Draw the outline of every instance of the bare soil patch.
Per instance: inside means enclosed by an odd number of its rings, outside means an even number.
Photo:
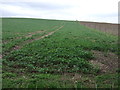
[[[69,82],[73,85],[74,85],[79,82],[83,85],[87,86],[88,87],[95,87],[95,79],[94,81],[95,76],[93,75],[87,75],[80,73],[65,73],[61,76],[60,81],[62,80],[64,83],[64,81],[68,81],[69,84]]]
[[[103,53],[105,52],[97,51],[93,51],[95,50],[92,51],[95,57],[95,59],[91,60],[90,59],[90,63],[91,63],[96,67],[97,65],[100,69],[102,73],[112,73],[116,72],[116,71],[118,68],[118,56],[115,54],[111,52],[110,52],[106,54]]]
[[[77,82],[82,80],[82,75],[77,73],[65,73],[61,76],[60,80],[64,81],[68,81],[73,84],[77,83]]]
[[[88,22],[80,21],[79,23],[82,25],[86,26],[90,28],[91,28],[102,31],[103,32],[109,33],[113,35],[118,35],[118,26],[119,24],[106,23],[92,22]]]

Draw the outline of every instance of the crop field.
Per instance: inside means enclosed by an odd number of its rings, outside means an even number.
[[[80,23],[75,21],[55,20],[40,19],[24,18],[2,18],[2,75],[3,82],[2,87],[5,88],[119,88],[118,82],[120,69],[118,67],[118,47],[117,43],[118,37],[114,35],[109,34],[99,31],[95,29],[92,29],[80,24]]]

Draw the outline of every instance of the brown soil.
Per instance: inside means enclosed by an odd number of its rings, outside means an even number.
[[[0,53],[0,59],[2,59],[2,55]]]
[[[116,71],[118,68],[118,56],[111,52],[110,52],[106,54],[103,53],[105,52],[96,51],[92,51],[95,57],[95,59],[91,60],[90,59],[90,64],[91,62],[94,66],[95,67],[99,67],[102,73],[112,73],[116,72]]]
[[[86,26],[90,28],[91,28],[102,31],[103,32],[109,33],[113,35],[118,35],[118,26],[119,24],[105,23],[93,22],[89,22],[79,21],[81,22],[77,22],[80,23],[82,25]]]
[[[77,81],[77,80],[80,80],[82,75],[77,73],[64,73],[62,78],[61,78],[63,80],[69,79],[70,80],[71,79],[72,81]],[[69,76],[69,78],[66,77]],[[71,78],[69,79],[69,78]]]
[[[76,85],[74,84],[80,82],[85,86],[90,87],[95,87],[95,79],[94,81],[95,76],[93,75],[87,75],[80,73],[63,73],[65,74],[61,75],[60,79],[59,77],[60,81],[64,81],[62,82],[66,81],[65,82],[67,81],[67,83],[71,83],[72,85]]]
[[[73,85],[79,81],[83,80],[82,79],[82,75],[81,74],[73,73],[65,73],[62,75],[61,76],[59,79],[61,81],[66,82],[67,80],[67,83],[71,83]]]

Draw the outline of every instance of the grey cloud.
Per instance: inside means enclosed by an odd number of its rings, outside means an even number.
[[[34,9],[37,10],[35,9],[40,10],[59,10],[72,8],[72,6],[68,5],[59,5],[54,3],[50,3],[36,2],[18,2],[20,3],[16,2],[4,2],[3,4],[17,6],[21,6],[21,7]]]
[[[117,12],[112,13],[112,10],[110,14],[109,12],[104,13],[104,9],[103,12],[99,13],[93,12],[93,13],[88,11],[92,9],[87,7],[85,7],[89,9],[87,10],[86,8],[86,12],[82,6],[84,7],[85,6],[81,4],[81,6],[78,4],[77,6],[76,3],[66,3],[65,4],[63,0],[62,0],[63,2],[64,3],[58,3],[57,0],[55,1],[57,2],[33,2],[35,1],[31,2],[2,2],[3,6],[1,4],[1,6],[3,10],[2,16],[23,16],[36,17],[34,18],[38,17],[47,18],[51,19],[49,18],[60,19],[65,19],[69,20],[72,19],[72,20],[77,18],[81,20],[81,19],[86,20],[90,20],[90,17],[95,18],[93,19],[98,20],[100,18],[104,18],[100,20],[103,21],[107,21],[106,17],[110,18],[112,21],[113,19],[111,18],[117,17],[118,17],[118,13]],[[13,7],[17,8],[15,10],[12,10],[13,9],[15,8]],[[12,7],[12,9],[8,8],[12,6]],[[110,21],[109,19],[107,20],[109,21]]]
[[[25,4],[31,7],[37,8],[46,9],[48,10],[49,8],[51,10],[62,9],[70,8],[72,6],[64,5],[60,5],[49,3],[32,3],[29,2]]]
[[[10,16],[8,17],[15,16],[19,16],[19,14],[7,11],[2,11],[2,15],[3,17],[7,17]]]

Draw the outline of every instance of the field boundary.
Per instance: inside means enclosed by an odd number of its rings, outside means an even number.
[[[78,23],[85,26],[89,28],[95,29],[100,31],[103,32],[114,35],[118,35],[118,26],[119,24],[106,23],[94,22],[89,22],[81,21],[77,21]]]

